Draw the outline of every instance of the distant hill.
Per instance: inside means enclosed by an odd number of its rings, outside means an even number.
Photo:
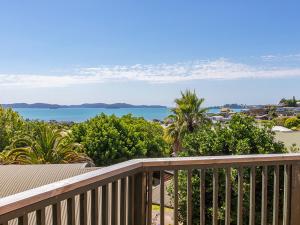
[[[57,104],[37,103],[30,104],[24,103],[14,103],[12,104],[2,104],[3,107],[8,108],[46,108],[50,109],[65,108],[108,108],[112,109],[125,108],[167,108],[166,106],[156,105],[133,105],[125,103],[115,103],[111,104],[101,103],[87,103],[76,105],[61,105]]]

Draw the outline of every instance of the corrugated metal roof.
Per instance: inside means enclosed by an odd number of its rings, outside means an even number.
[[[68,178],[95,170],[100,168],[94,167],[86,167],[86,164],[45,164],[41,165],[0,165],[0,198],[35,188]],[[61,213],[62,225],[66,224],[67,220],[66,215],[66,201],[61,201]],[[46,224],[52,224],[52,210],[51,206],[46,207]],[[35,213],[30,213],[28,217],[28,224],[32,225],[36,224],[36,218]],[[77,219],[76,224],[79,225],[79,201],[78,196],[75,197],[76,205],[76,215]],[[16,225],[18,220],[13,220],[9,222],[9,225]],[[90,192],[88,192],[88,202],[92,201],[90,200]]]
[[[11,195],[31,189],[48,184],[68,178],[85,173],[99,168],[94,167],[86,168],[85,165],[87,164],[45,164],[41,165],[0,165],[0,197],[3,197]]]

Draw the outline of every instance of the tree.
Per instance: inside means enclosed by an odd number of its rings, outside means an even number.
[[[168,117],[171,122],[167,129],[167,133],[173,141],[173,145],[172,146],[174,154],[177,154],[181,149],[181,143],[182,139],[186,133],[191,133],[193,132],[202,125],[208,122],[206,115],[207,109],[201,107],[205,99],[200,98],[196,95],[195,91],[186,90],[185,92],[181,92],[181,98],[174,99],[176,106],[171,110],[173,114]]]
[[[182,145],[181,142],[185,132],[186,132],[186,127],[181,125],[179,117],[177,119],[178,115],[170,115],[168,118],[172,120],[172,123],[166,127],[166,139],[170,141],[172,146],[173,155],[176,156],[181,149],[182,149]]]
[[[149,122],[142,118],[136,118],[129,114],[120,118],[113,115],[109,116],[104,114],[101,114],[85,122],[75,125],[72,129],[73,140],[82,144],[85,148],[87,155],[93,159],[97,166],[104,166],[113,164],[135,158],[152,157],[160,157],[166,155],[167,149],[167,144],[163,138],[164,132],[160,124],[153,122]]]
[[[0,106],[0,151],[4,149],[10,144],[13,138],[21,132],[24,127],[24,121],[20,115],[16,112],[11,109],[10,108],[6,109]]]
[[[292,101],[292,106],[295,107],[297,106],[297,101],[294,95]]]
[[[282,104],[287,107],[296,107],[297,105],[297,101],[294,95],[292,99],[284,99],[286,98],[281,99],[279,103]]]
[[[277,110],[276,112],[276,107],[275,106],[271,106],[269,107],[268,108],[268,116],[269,120],[273,120],[274,118],[278,117]]]
[[[9,159],[9,163],[28,164],[44,164],[50,163],[54,164],[63,163],[81,163],[83,162],[92,163],[92,160],[83,153],[83,147],[79,144],[72,141],[70,137],[70,133],[66,131],[53,129],[47,124],[39,124],[33,132],[25,135],[23,134],[12,143],[7,154],[7,159]]]
[[[179,156],[196,156],[219,155],[254,154],[281,153],[286,151],[286,150],[283,144],[275,140],[275,136],[270,127],[258,127],[254,119],[251,117],[241,114],[237,114],[233,116],[231,121],[224,125],[217,124],[212,127],[210,126],[203,126],[195,132],[187,134],[184,138],[182,144],[185,151],[181,152]],[[179,172],[179,218],[182,223],[186,225],[186,181],[187,176],[185,171]],[[199,171],[195,170],[193,173],[192,185],[193,193],[192,201],[193,205],[193,224],[199,224],[199,203],[199,192],[200,180]],[[211,224],[212,202],[212,170],[206,170],[206,208],[207,214],[206,218],[207,224]],[[220,220],[224,223],[225,193],[225,179],[224,170],[219,170],[219,188],[220,192],[219,197],[219,207],[220,205],[219,216]],[[233,219],[232,224],[236,223],[235,218],[237,195],[237,182],[234,181],[237,179],[237,169],[232,169],[232,217]],[[249,200],[249,191],[246,189],[250,186],[245,182],[245,193],[244,198]],[[244,175],[245,181],[249,179],[249,168],[244,168]],[[257,182],[261,181],[260,176],[261,172],[257,172]],[[257,202],[261,199],[261,195],[257,194]],[[257,183],[257,187],[261,187],[261,183]],[[172,194],[172,188],[168,191]],[[259,223],[259,217],[257,217],[257,223]],[[244,216],[248,216],[247,211]],[[270,178],[273,178],[270,173]],[[271,192],[272,187],[269,187]],[[243,207],[248,208],[248,206]]]
[[[4,165],[13,164],[17,162],[16,159],[16,157],[10,152],[12,151],[6,150],[2,150],[4,151],[0,152],[0,165]]]

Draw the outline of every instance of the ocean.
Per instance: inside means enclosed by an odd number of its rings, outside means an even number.
[[[62,121],[66,121],[81,122],[89,119],[101,113],[106,113],[104,114],[110,115],[114,114],[117,116],[122,116],[130,113],[137,117],[143,117],[147,120],[151,120],[155,119],[162,120],[170,114],[170,110],[167,108],[121,108],[117,109],[97,108],[60,108],[56,109],[40,108],[14,108],[14,110],[20,113],[25,119],[50,121],[51,120]],[[209,110],[209,112],[214,113],[218,113],[220,109],[214,108]],[[233,111],[240,111],[240,109],[233,109]]]

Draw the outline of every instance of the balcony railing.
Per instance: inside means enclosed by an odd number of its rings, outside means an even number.
[[[174,171],[172,187],[174,191],[173,200],[174,224],[178,224],[178,189],[181,184],[178,181],[178,174],[184,172],[187,178],[186,195],[186,223],[189,225],[193,224],[193,194],[192,179],[196,171],[200,179],[199,192],[199,216],[201,225],[209,224],[205,220],[207,216],[206,182],[208,171],[212,176],[212,186],[210,190],[212,192],[211,205],[212,211],[209,223],[215,225],[219,224],[220,195],[222,191],[225,208],[223,224],[230,225],[234,215],[238,225],[248,224],[254,225],[259,209],[260,225],[274,224],[295,225],[300,224],[300,154],[279,154],[277,155],[253,155],[177,158],[143,159],[133,160],[111,166],[44,186],[0,199],[0,224],[4,225],[14,223],[25,225],[29,224],[29,217],[34,217],[33,224],[42,225],[50,223],[46,218],[46,209],[51,208],[51,224],[56,225],[62,224],[62,213],[65,213],[66,224],[94,225],[99,224],[105,225],[109,224],[116,225],[148,225],[152,224],[152,181],[154,172],[160,172],[160,205],[164,207],[165,192],[164,171]],[[237,186],[236,194],[237,206],[232,208],[232,195],[233,185]],[[165,225],[165,208],[160,206],[160,224]],[[219,179],[223,175],[225,182],[223,186],[225,190],[220,190],[220,184]],[[237,171],[236,179],[232,179],[232,171]],[[250,198],[244,198],[245,190],[249,193]],[[261,195],[261,201],[256,201],[256,194]],[[65,205],[66,211],[62,212],[62,205]],[[245,185],[248,185],[249,189],[245,189]],[[272,182],[267,184],[271,177]],[[246,180],[244,174],[248,174]],[[244,208],[247,204],[250,208]],[[248,216],[244,217],[246,211]],[[258,182],[261,186],[257,187]]]

